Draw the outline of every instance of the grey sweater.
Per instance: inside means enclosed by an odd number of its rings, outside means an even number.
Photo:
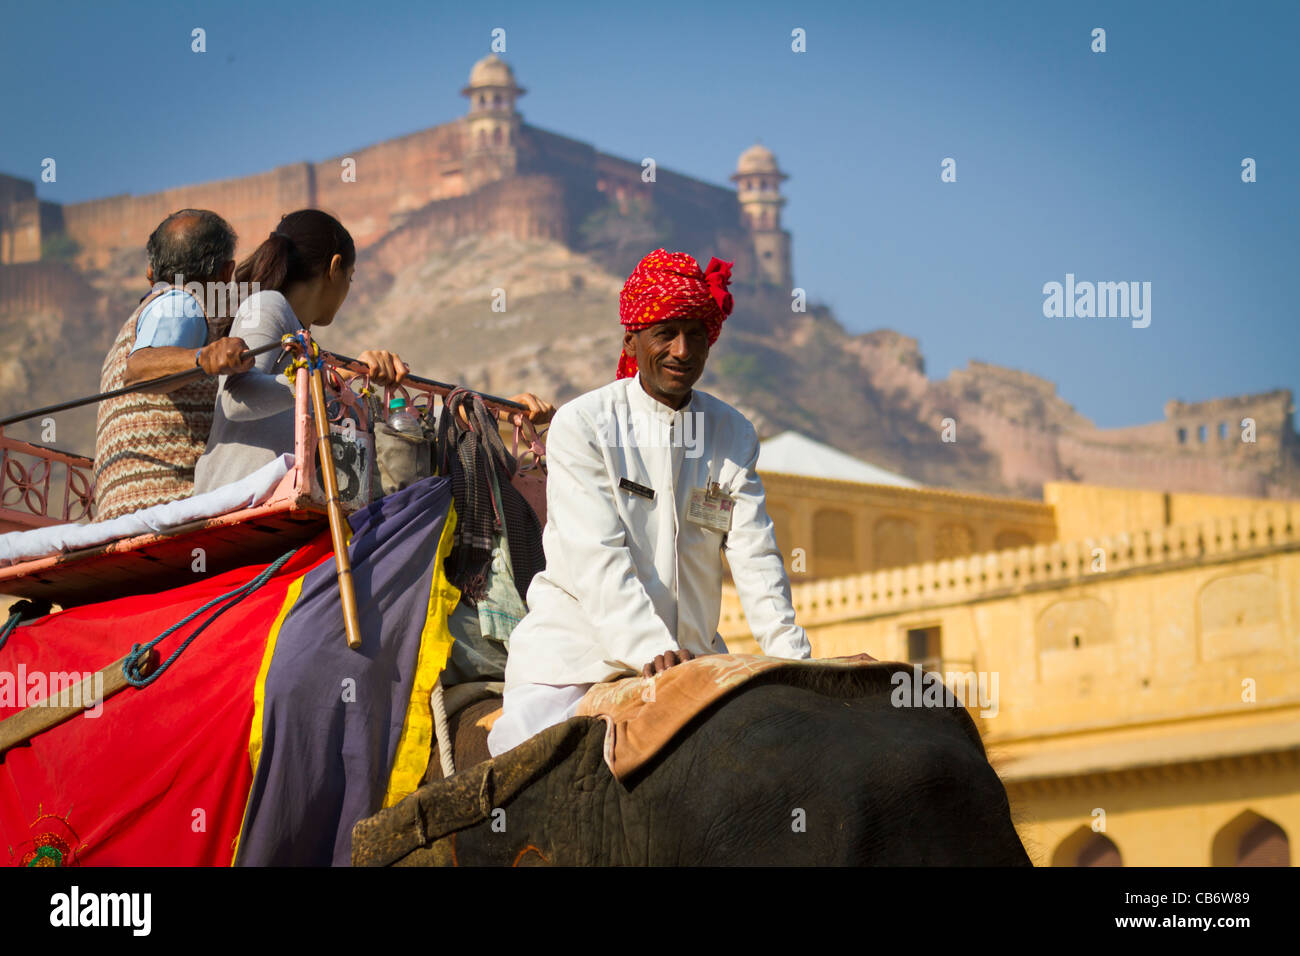
[[[286,352],[273,350],[256,357],[254,368],[245,373],[220,376],[213,423],[204,454],[195,467],[195,493],[202,493],[243,478],[279,456],[294,451],[294,396],[283,373],[290,359]],[[239,307],[229,335],[243,339],[251,350],[278,340],[303,328],[282,293],[265,290],[247,298]]]

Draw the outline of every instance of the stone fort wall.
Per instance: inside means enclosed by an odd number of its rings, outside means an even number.
[[[34,182],[0,174],[0,263],[30,262],[41,259],[43,238],[63,231],[62,209],[59,205],[36,198]]]
[[[420,259],[458,238],[475,235],[505,235],[523,239],[539,238],[565,242],[572,227],[566,200],[566,184],[558,177],[530,174],[497,181],[468,194],[429,204],[406,217],[402,223],[371,246],[367,253],[368,265],[393,275],[406,264]]]
[[[463,125],[459,122],[452,122],[360,149],[325,160],[313,167],[316,192],[310,204],[328,210],[346,225],[360,248],[368,247],[390,231],[410,214],[432,202],[465,196]],[[355,182],[345,182],[343,161],[347,158],[355,159]],[[277,211],[287,212],[301,205]],[[268,231],[275,225],[274,216]]]
[[[76,309],[88,311],[94,307],[95,293],[75,268],[60,262],[28,262],[0,267],[0,317],[24,317],[43,314],[52,311],[66,312]]]
[[[126,195],[73,204],[63,207],[67,232],[81,247],[80,264],[91,269],[104,269],[111,263],[114,251],[121,249],[143,250],[149,235],[166,216],[179,209],[191,207],[212,209],[227,219],[240,236],[240,251],[251,251],[257,242],[249,244],[250,239],[260,240],[273,229],[280,212],[311,205],[315,196],[314,169],[310,164],[298,163],[248,177],[172,189],[139,197]]]
[[[346,225],[361,249],[375,244],[425,210],[419,221],[433,226],[439,240],[479,233],[551,238],[572,243],[578,223],[602,201],[616,201],[635,192],[675,225],[675,237],[694,248],[717,248],[720,254],[743,260],[749,251],[735,191],[660,169],[653,184],[641,182],[641,165],[597,152],[591,145],[525,125],[515,148],[490,154],[467,153],[466,126],[458,120],[321,160],[289,164],[248,176],[175,188],[140,196],[122,195],[63,206],[60,226],[82,248],[78,263],[90,269],[106,269],[118,249],[140,250],[158,223],[174,210],[190,207],[213,209],[227,219],[240,236],[239,256],[247,255],[274,227],[280,216],[297,208],[318,207],[333,213]],[[39,258],[41,224],[24,222],[10,242],[14,252],[2,257],[5,263]],[[36,203],[33,183],[0,176],[0,208],[21,210]],[[496,181],[541,176],[554,185],[556,196],[547,200],[535,177],[512,189],[489,188]],[[469,182],[487,182],[471,192]]]
[[[642,183],[640,164],[601,154],[589,144],[525,125],[511,157],[468,154],[464,123],[455,121],[312,163],[294,163],[249,176],[174,188],[141,196],[122,195],[62,206],[36,200],[34,182],[0,175],[0,246],[0,313],[22,316],[80,301],[88,286],[76,269],[39,261],[42,232],[63,231],[81,247],[77,263],[82,269],[120,271],[124,253],[143,263],[143,249],[150,232],[171,212],[186,207],[211,208],[227,219],[240,237],[237,256],[247,255],[273,228],[281,215],[298,208],[317,207],[330,211],[346,224],[361,249],[369,249],[382,268],[395,269],[444,243],[475,235],[504,235],[524,239],[540,238],[573,244],[582,219],[601,204],[637,192],[675,225],[675,237],[692,249],[736,260],[738,276],[753,272],[752,251],[742,228],[734,191],[659,169],[656,183]],[[345,159],[355,174],[355,181],[344,180]],[[466,184],[472,180],[487,182],[471,192]]]

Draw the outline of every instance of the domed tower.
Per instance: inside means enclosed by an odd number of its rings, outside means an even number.
[[[780,183],[789,177],[781,171],[771,150],[757,143],[740,154],[736,171],[730,178],[735,183],[743,217],[751,235],[762,280],[789,289],[792,284],[790,253],[790,235],[780,227],[780,211],[785,202],[780,192]]]
[[[518,85],[510,66],[494,53],[476,62],[471,71],[468,84],[461,92],[471,103],[466,117],[468,144],[466,171],[469,187],[473,189],[484,183],[511,175],[516,171],[518,138],[521,117],[515,108],[515,101],[527,91]]]

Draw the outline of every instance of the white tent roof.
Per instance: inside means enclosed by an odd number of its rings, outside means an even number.
[[[788,431],[761,442],[757,466],[760,472],[769,472],[899,487],[920,488],[921,484],[906,477],[877,467],[797,432]]]

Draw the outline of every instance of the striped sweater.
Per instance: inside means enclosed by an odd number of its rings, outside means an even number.
[[[133,393],[99,403],[95,456],[95,520],[107,520],[149,506],[182,499],[193,494],[194,466],[203,452],[212,423],[217,380],[206,376],[167,393]],[[142,311],[159,293],[148,295],[123,325],[102,366],[100,389],[106,392],[123,386],[128,357],[135,343],[137,322]],[[210,321],[208,342],[214,340]]]

